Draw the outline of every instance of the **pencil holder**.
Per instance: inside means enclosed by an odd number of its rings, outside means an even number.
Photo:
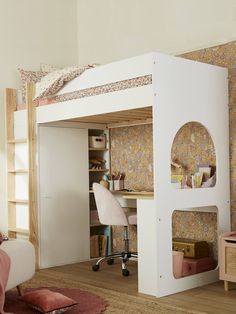
[[[114,190],[120,190],[124,189],[124,180],[114,180]]]

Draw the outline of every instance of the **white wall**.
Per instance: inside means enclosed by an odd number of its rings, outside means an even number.
[[[118,0],[101,0],[97,1],[91,0],[78,0],[78,44],[79,60],[80,64],[93,62],[101,64],[124,58],[141,54],[152,51],[157,51],[172,54],[176,54],[227,42],[236,39],[236,0]]]
[[[77,50],[77,0],[0,0],[0,230],[6,230],[7,226],[6,193],[6,179],[5,140],[4,109],[3,99],[4,89],[8,87],[18,88],[20,84],[19,76],[17,72],[17,67],[28,69],[38,70],[41,62],[59,65],[67,65],[76,64],[78,55]]]

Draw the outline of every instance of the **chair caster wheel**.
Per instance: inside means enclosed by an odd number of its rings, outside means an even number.
[[[99,270],[100,266],[99,268],[99,265],[96,265],[96,264],[92,266],[92,270],[95,272]]]
[[[129,274],[129,270],[125,269],[122,269],[122,275],[126,277],[127,276],[129,276],[130,272]]]
[[[108,266],[109,265],[113,265],[114,263],[114,259],[113,258],[109,258],[107,261]]]

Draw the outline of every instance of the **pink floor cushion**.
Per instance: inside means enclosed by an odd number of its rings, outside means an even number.
[[[32,294],[34,292],[38,292],[42,290],[46,290],[53,293],[57,292],[62,295],[58,298],[60,299],[64,296],[70,298],[69,304],[72,304],[73,301],[78,304],[70,307],[67,313],[70,314],[99,314],[103,313],[108,305],[107,301],[102,298],[94,293],[89,292],[81,290],[77,288],[66,288],[46,287],[41,288],[37,288],[26,289],[23,298],[27,298],[24,296],[29,293],[34,299],[36,295]],[[28,303],[20,301],[16,290],[11,290],[6,293],[5,305],[4,308],[5,312],[8,312],[16,314],[39,314],[40,312],[34,308],[30,307]],[[60,313],[59,309],[48,313],[56,314],[62,313],[63,307]],[[56,294],[50,294],[54,297]],[[46,302],[43,299],[42,303]],[[61,303],[62,307],[64,305]]]
[[[28,292],[21,297],[19,297],[20,300],[41,313],[53,314],[57,314],[62,313],[70,309],[79,303],[70,298],[58,292],[51,291],[47,289],[39,289],[41,290],[36,290],[29,292]]]

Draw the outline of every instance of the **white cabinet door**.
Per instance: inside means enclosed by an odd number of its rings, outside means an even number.
[[[39,159],[38,163],[39,169],[39,225],[40,247],[40,267],[42,268],[78,262],[89,259],[89,185],[88,162],[88,131],[85,129],[50,127],[39,126]]]

